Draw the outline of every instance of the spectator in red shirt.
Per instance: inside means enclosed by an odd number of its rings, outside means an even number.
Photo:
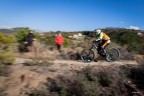
[[[55,38],[56,45],[59,52],[61,51],[61,47],[64,41],[64,39],[62,35],[60,34],[62,33],[58,33],[58,34]]]

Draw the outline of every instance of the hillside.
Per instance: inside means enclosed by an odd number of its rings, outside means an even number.
[[[54,37],[57,33],[43,33],[46,35],[38,36],[37,40],[35,40],[33,46],[31,47],[29,52],[25,52],[18,50],[18,43],[7,42],[11,44],[5,48],[1,48],[0,53],[1,51],[0,58],[1,59],[0,66],[0,96],[132,96],[135,91],[130,88],[126,86],[130,82],[133,84],[142,85],[137,87],[137,90],[144,90],[143,85],[144,78],[143,77],[144,73],[144,68],[143,64],[144,60],[144,55],[139,53],[142,49],[135,50],[135,46],[128,46],[134,43],[138,44],[137,46],[141,46],[143,37],[139,36],[136,31],[124,29],[122,32],[117,28],[118,32],[111,29],[107,30],[102,30],[111,36],[112,42],[111,46],[117,48],[120,52],[120,57],[118,61],[112,62],[107,62],[96,53],[96,59],[99,61],[97,62],[94,61],[89,63],[84,63],[80,58],[80,54],[83,49],[89,47],[91,43],[92,39],[95,39],[93,32],[87,32],[86,36],[82,36],[78,33],[72,32],[74,33],[68,33],[62,32],[62,34],[65,38],[65,42],[61,52],[58,51],[55,46]],[[2,45],[6,42],[8,37],[6,37],[1,39]],[[78,34],[80,35],[80,38],[76,38]],[[133,49],[129,51],[129,47]],[[25,30],[21,32],[28,32]],[[80,32],[84,34],[86,32]],[[87,38],[88,35],[91,38]]]
[[[14,33],[18,31],[26,28],[27,27],[17,27],[15,28],[11,28],[7,29],[9,28],[0,29],[0,33],[9,34]]]

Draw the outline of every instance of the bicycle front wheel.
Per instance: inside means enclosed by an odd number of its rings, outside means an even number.
[[[119,53],[118,49],[114,48],[110,48],[112,49],[107,50],[107,53],[106,60],[110,62],[117,61],[118,60],[120,56],[120,51]]]
[[[85,49],[81,52],[80,57],[81,55],[81,60],[84,62],[90,62],[94,60],[95,59],[95,55],[93,50],[89,49]]]

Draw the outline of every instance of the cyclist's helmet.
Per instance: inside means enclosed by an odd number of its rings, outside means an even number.
[[[100,28],[99,30],[98,28],[96,31],[95,29],[96,35],[97,36],[99,36],[101,32]]]
[[[33,30],[29,30],[29,33],[33,33]]]

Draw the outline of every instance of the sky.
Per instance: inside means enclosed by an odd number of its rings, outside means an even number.
[[[144,0],[0,0],[0,28],[4,28],[23,27],[30,27],[28,28],[44,31],[80,31],[93,30],[99,28],[112,27],[125,28],[140,29],[144,30]]]

